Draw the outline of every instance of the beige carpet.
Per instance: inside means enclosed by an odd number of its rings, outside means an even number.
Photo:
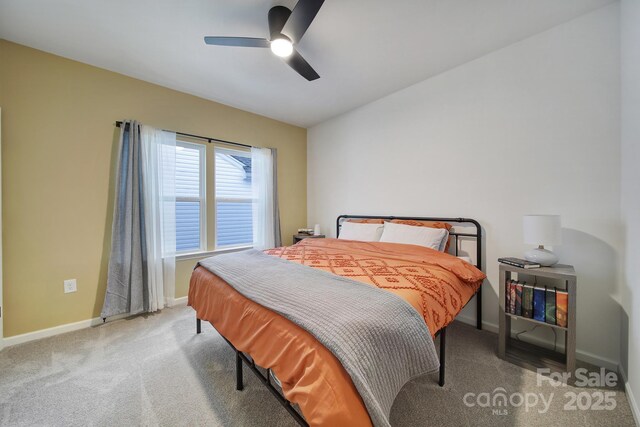
[[[234,358],[232,351],[210,325],[203,325],[203,334],[195,335],[194,312],[186,306],[164,310],[161,314],[137,317],[8,348],[0,352],[0,426],[50,425],[55,426],[216,425],[233,426],[296,426],[288,414],[245,367],[245,391],[235,392]],[[614,390],[616,407],[613,411],[563,410],[566,392],[602,391],[595,389],[537,387],[535,374],[502,361],[495,356],[497,336],[462,324],[453,324],[448,335],[447,385],[443,388],[438,387],[435,376],[416,379],[402,389],[393,407],[391,421],[394,426],[491,426],[498,425],[541,426],[634,426],[634,421],[623,389]],[[491,408],[467,407],[463,400],[466,393],[490,393],[501,386],[509,393],[543,393],[546,399],[553,393],[553,401],[547,413],[510,407],[506,415],[493,414]]]

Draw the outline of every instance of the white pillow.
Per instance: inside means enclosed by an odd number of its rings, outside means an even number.
[[[357,223],[346,221],[342,223],[342,224],[338,238],[348,240],[355,240],[369,242],[378,242],[383,232],[384,224]]]
[[[431,248],[435,250],[440,250],[444,238],[448,236],[447,230],[438,228],[415,226],[385,222],[384,226],[384,230],[380,239],[381,242],[387,242],[418,245]]]
[[[445,252],[445,249],[447,245],[449,238],[449,231],[445,229],[442,230],[445,230],[445,234],[443,238],[440,247],[437,249],[441,252]]]

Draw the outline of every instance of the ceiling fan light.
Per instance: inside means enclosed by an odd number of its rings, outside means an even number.
[[[293,50],[293,46],[290,40],[283,38],[278,38],[271,41],[270,46],[271,49],[274,54],[281,57],[287,57],[292,54]]]

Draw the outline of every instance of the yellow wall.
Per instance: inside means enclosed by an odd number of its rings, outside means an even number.
[[[2,188],[4,263],[4,335],[10,336],[99,316],[105,291],[113,205],[113,174],[115,149],[118,134],[113,122],[123,119],[135,119],[152,126],[278,149],[278,179],[283,240],[286,244],[297,228],[306,225],[306,130],[213,102],[15,44],[0,39],[0,106],[2,110]],[[186,296],[189,275],[195,259],[177,263],[176,297]],[[63,294],[63,279],[78,279],[78,293]]]

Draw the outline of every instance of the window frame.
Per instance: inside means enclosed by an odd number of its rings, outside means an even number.
[[[217,204],[220,200],[222,202],[241,203],[248,203],[253,204],[253,196],[245,197],[219,197],[216,190],[215,180],[217,173],[217,159],[216,154],[219,152],[223,154],[233,155],[237,153],[246,157],[251,158],[251,151],[231,148],[223,146],[215,145],[214,148],[213,158],[214,184],[214,198],[213,202],[214,218],[214,251],[222,251],[251,248],[254,246],[253,237],[251,243],[235,245],[218,245],[218,241]]]
[[[207,212],[206,183],[206,177],[207,173],[206,166],[206,145],[177,139],[176,142],[176,148],[181,147],[189,149],[197,149],[199,152],[199,185],[200,193],[198,197],[189,197],[176,195],[175,199],[176,207],[178,202],[199,202],[200,206],[199,224],[200,234],[200,243],[198,248],[176,251],[176,256],[198,253],[207,251]],[[176,225],[176,237],[177,235],[177,223]]]

